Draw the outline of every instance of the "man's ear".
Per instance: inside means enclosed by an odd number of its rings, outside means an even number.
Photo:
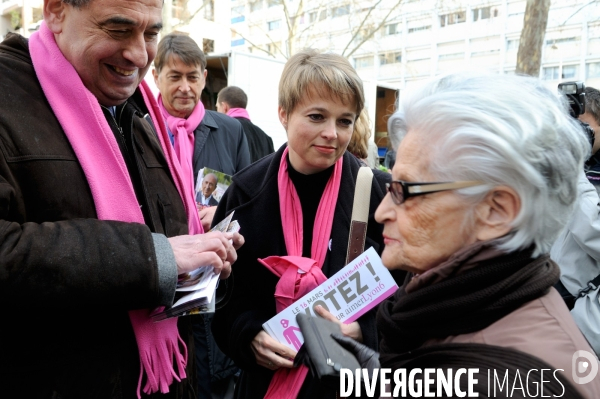
[[[43,9],[43,14],[44,20],[49,28],[54,34],[58,34],[62,32],[65,15],[66,7],[70,7],[61,0],[44,0]]]
[[[231,109],[230,105],[226,102],[225,101],[221,101],[221,106],[224,113],[227,114],[227,112]]]
[[[520,198],[514,189],[506,186],[499,186],[491,190],[481,203],[477,205],[476,213],[477,223],[477,239],[481,241],[486,241],[501,237],[510,232],[512,228],[512,223],[519,213],[521,206]]]
[[[285,129],[287,130],[288,119],[287,114],[280,105],[279,107],[278,105],[278,113],[280,121]]]

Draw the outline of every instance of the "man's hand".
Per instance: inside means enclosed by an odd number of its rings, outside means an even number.
[[[257,364],[271,370],[276,370],[281,367],[289,368],[293,368],[293,359],[296,355],[296,352],[284,345],[280,343],[268,335],[265,331],[260,331],[255,337],[251,343],[251,347],[255,355]]]
[[[243,236],[238,233],[224,233],[216,231],[204,234],[192,235],[185,235],[168,238],[174,253],[177,265],[178,274],[189,272],[203,266],[213,265],[215,274],[220,273],[222,279],[229,277],[231,270],[231,264],[235,262],[237,258],[236,248],[239,248],[244,242]]]
[[[233,247],[237,250],[245,243],[245,239],[242,235],[237,232],[235,232],[234,234],[233,232],[233,237],[232,241]]]
[[[214,217],[215,212],[217,207],[216,206],[212,206],[210,207],[206,207],[199,211],[199,215],[204,231],[209,231]]]

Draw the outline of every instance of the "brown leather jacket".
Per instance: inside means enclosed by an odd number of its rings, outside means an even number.
[[[158,244],[167,244],[165,237],[150,233],[159,233],[169,236],[187,233],[187,221],[182,203],[153,130],[143,118],[145,108],[137,93],[116,111],[124,136],[116,135],[128,167],[146,224],[139,224],[97,220],[93,199],[81,167],[42,91],[32,66],[26,39],[11,34],[0,45],[0,198],[0,301],[3,311],[0,327],[0,382],[2,397],[37,398],[135,398],[140,368],[137,348],[127,310],[169,305],[172,300],[160,290]],[[190,380],[170,390],[181,396]],[[105,109],[110,127],[118,133],[115,121]],[[189,342],[190,335],[186,329],[181,335]]]

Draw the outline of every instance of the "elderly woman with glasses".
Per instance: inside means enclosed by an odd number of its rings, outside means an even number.
[[[409,271],[402,288],[380,307],[377,317],[382,367],[399,367],[425,349],[451,344],[474,344],[469,356],[487,345],[506,349],[515,358],[522,355],[559,372],[561,378],[579,384],[592,367],[583,367],[575,361],[577,351],[593,352],[575,324],[561,297],[553,287],[560,277],[559,267],[548,257],[549,249],[568,219],[577,195],[577,179],[590,148],[578,123],[569,117],[562,99],[536,79],[504,75],[457,74],[435,79],[406,98],[389,121],[390,133],[402,138],[386,196],[376,211],[376,220],[384,225],[384,250],[381,258],[388,269]],[[600,378],[583,385],[575,385],[583,397],[600,398]],[[592,366],[598,361],[592,356],[581,360]],[[483,363],[495,357],[479,358]],[[469,364],[465,353],[463,367]],[[549,374],[541,379],[554,378]]]

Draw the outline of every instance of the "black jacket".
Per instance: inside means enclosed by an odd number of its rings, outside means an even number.
[[[195,139],[194,146],[193,164],[194,172],[194,181],[197,181],[198,171],[203,168],[207,167],[231,176],[244,168],[250,164],[250,154],[248,148],[248,144],[242,127],[238,121],[228,116],[214,111],[206,110],[205,116],[200,124],[194,132]]]
[[[262,129],[254,124],[248,119],[241,117],[236,118],[241,123],[247,138],[252,163],[274,152],[274,147],[272,138],[265,133]]]
[[[8,398],[135,398],[140,368],[137,346],[127,311],[140,308],[153,308],[160,305],[156,255],[151,231],[168,235],[187,234],[187,220],[184,208],[155,134],[143,117],[143,103],[135,96],[118,109],[127,144],[118,136],[143,212],[146,224],[98,220],[89,186],[76,156],[43,93],[32,66],[27,41],[18,35],[10,35],[0,45],[0,161],[0,302],[3,310],[0,325],[0,397]],[[190,381],[186,380],[178,387],[174,386],[170,391],[181,394]],[[189,329],[182,329],[182,337],[190,343]],[[192,360],[189,365],[188,375],[194,377]],[[109,125],[116,131],[115,122],[109,119]]]
[[[257,365],[250,344],[265,322],[276,314],[274,294],[277,277],[257,262],[257,258],[262,258],[273,255],[286,255],[279,206],[277,175],[284,146],[275,153],[260,160],[234,177],[233,182],[222,198],[215,214],[215,220],[220,220],[235,209],[234,219],[238,220],[246,242],[238,252],[238,259],[233,266],[233,274],[228,283],[233,286],[229,302],[215,313],[213,324],[213,333],[218,345],[243,371],[236,390],[240,398],[263,398],[274,372]],[[344,265],[346,254],[356,178],[360,165],[357,158],[346,151],[344,158],[340,189],[331,234],[331,251],[327,254],[322,270],[327,278],[340,270]],[[372,186],[368,227],[365,248],[374,247],[379,253],[383,250],[382,226],[374,221],[374,213],[385,194],[384,183],[390,180],[390,175],[375,170]],[[359,319],[365,343],[376,350],[378,342],[373,309]],[[325,391],[308,375],[299,397],[321,397],[336,393]]]

